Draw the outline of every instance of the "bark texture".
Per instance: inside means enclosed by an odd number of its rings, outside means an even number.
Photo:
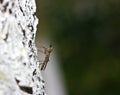
[[[45,95],[44,90],[44,81],[41,75],[41,72],[39,68],[39,64],[37,64],[37,50],[35,44],[36,27],[38,22],[38,20],[35,15],[36,9],[36,7],[35,0],[0,0],[0,95]]]

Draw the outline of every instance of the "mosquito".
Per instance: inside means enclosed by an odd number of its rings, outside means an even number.
[[[40,47],[44,49],[43,53],[45,54],[44,60],[43,61],[41,65],[40,63],[40,68],[41,70],[45,70],[46,67],[49,60],[50,55],[53,50],[53,49],[52,45],[48,45],[50,46],[46,48],[47,47],[41,46],[43,47]]]

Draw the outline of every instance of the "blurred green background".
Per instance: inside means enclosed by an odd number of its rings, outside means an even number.
[[[67,88],[68,92],[68,95],[120,95],[120,0],[36,0],[37,6],[37,17],[39,18],[39,22],[37,34],[37,38],[38,40],[41,36],[45,36],[49,37],[54,46],[57,50],[57,52],[59,56],[66,81]]]

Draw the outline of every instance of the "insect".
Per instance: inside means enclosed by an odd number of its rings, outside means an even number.
[[[47,46],[47,48],[43,46],[44,47],[40,47],[44,49],[43,53],[45,54],[44,60],[43,61],[41,65],[40,63],[40,68],[41,70],[45,70],[46,67],[49,60],[50,55],[53,50],[52,44],[51,46],[50,44],[48,48]]]

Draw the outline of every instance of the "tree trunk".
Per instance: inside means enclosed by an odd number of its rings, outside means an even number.
[[[36,27],[38,20],[35,15],[36,9],[36,7],[35,0],[0,0],[0,95],[45,95],[44,90],[44,80],[42,79],[41,72],[39,68],[39,64],[37,64],[37,50],[35,45]]]

